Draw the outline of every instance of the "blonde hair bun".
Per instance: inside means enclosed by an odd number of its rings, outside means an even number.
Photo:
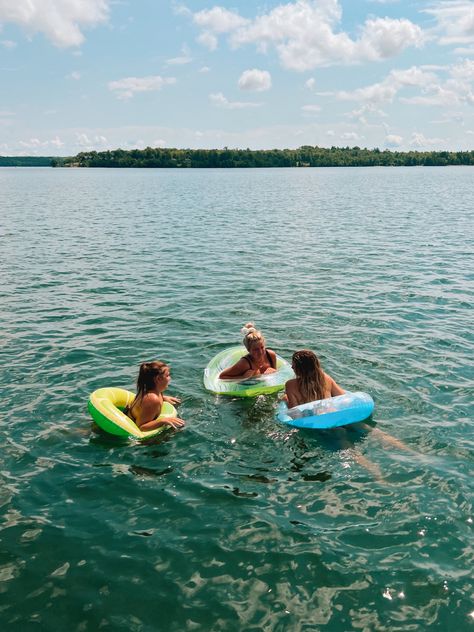
[[[244,346],[249,350],[252,345],[258,341],[262,341],[265,345],[265,340],[261,332],[257,329],[253,323],[249,322],[241,329],[241,333],[244,335],[243,342]]]
[[[242,335],[246,336],[249,334],[255,332],[253,331],[257,331],[255,326],[254,323],[250,322],[249,322],[240,329]]]

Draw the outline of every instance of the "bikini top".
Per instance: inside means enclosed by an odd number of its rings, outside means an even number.
[[[266,350],[266,356],[270,367],[276,369],[276,366],[274,366],[272,356],[270,355],[268,350]],[[252,364],[250,359],[249,354],[246,355],[242,357],[249,363],[249,368],[252,369]]]
[[[135,418],[131,411],[131,409],[133,406],[133,401],[132,404],[130,406],[126,406],[124,410],[123,411],[124,414],[129,417],[132,421],[136,422]]]

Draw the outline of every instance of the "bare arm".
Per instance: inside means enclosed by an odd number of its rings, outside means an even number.
[[[248,377],[256,372],[249,368],[249,364],[247,360],[243,357],[237,363],[232,366],[225,369],[219,374],[219,379],[223,379],[238,378]]]
[[[175,429],[177,429],[184,426],[185,424],[184,420],[176,417],[165,417],[161,419],[155,419],[151,421],[145,423],[139,426],[141,431],[147,431],[152,430],[164,425],[168,425]]]
[[[159,417],[162,408],[161,403],[161,398],[153,394],[149,394],[143,398],[141,406],[139,418],[137,420],[137,426],[143,431],[153,430],[163,425],[169,425],[174,428],[178,428],[183,426],[185,422],[177,417],[164,417],[160,420]]]
[[[346,391],[340,387],[330,376],[327,376],[330,382],[331,391],[331,395],[332,397],[340,395],[343,395]]]
[[[291,379],[286,382],[285,387],[285,394],[288,408],[292,408],[298,405],[298,396],[296,384],[296,379]]]
[[[277,368],[277,362],[276,353],[273,351],[268,349],[267,351],[271,361],[271,365],[265,372],[265,374],[273,373],[276,372]]]

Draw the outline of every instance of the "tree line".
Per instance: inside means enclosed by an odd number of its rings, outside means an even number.
[[[245,168],[278,167],[403,166],[427,166],[474,165],[474,151],[432,151],[428,152],[414,151],[405,152],[354,147],[339,147],[323,148],[316,146],[303,146],[297,149],[252,150],[248,149],[194,149],[152,148],[128,150],[119,149],[100,152],[93,151],[83,152],[71,157],[50,157],[28,156],[12,157],[0,156],[0,166],[13,166],[94,167],[165,168]]]
[[[52,166],[53,157],[22,156],[15,156],[11,157],[5,156],[0,156],[0,167],[48,167]]]
[[[100,152],[92,151],[80,153],[73,157],[51,159],[51,167],[116,167],[153,168],[248,168],[271,167],[328,167],[351,166],[425,166],[474,165],[474,151],[434,151],[430,152],[412,151],[405,152],[354,147],[339,147],[323,148],[316,146],[303,146],[297,149],[252,150],[248,149],[192,149],[152,148],[127,150],[119,149]]]

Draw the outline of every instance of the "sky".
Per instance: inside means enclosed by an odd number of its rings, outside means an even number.
[[[188,0],[0,0],[0,155],[74,155],[81,151],[157,147],[198,148],[296,148],[303,145],[363,147],[398,150],[474,150],[474,0],[291,0],[255,2],[248,0]]]

